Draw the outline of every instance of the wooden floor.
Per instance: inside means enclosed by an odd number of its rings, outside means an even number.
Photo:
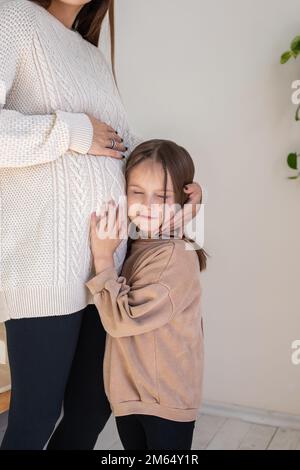
[[[300,450],[300,430],[285,429],[262,425],[257,425],[240,420],[202,414],[196,424],[192,449],[197,450],[236,450],[240,449],[253,450],[265,450],[269,449],[280,450]],[[114,420],[110,419],[99,439],[95,448],[99,450],[122,450],[122,446],[118,438]],[[0,442],[1,442],[7,423],[7,413],[0,415]]]
[[[3,393],[0,394],[0,413],[2,413],[8,410],[9,406],[10,398],[10,391]]]
[[[192,449],[197,450],[265,450],[269,449],[280,450],[300,450],[300,430],[283,429],[270,426],[258,425],[240,420],[202,414],[198,420],[195,429]],[[107,425],[104,431],[101,439],[99,438],[96,448],[113,450],[122,449],[122,446],[117,436],[113,420],[110,420]]]

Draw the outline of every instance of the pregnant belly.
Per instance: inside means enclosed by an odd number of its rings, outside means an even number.
[[[120,198],[125,196],[124,162],[110,157],[98,157],[90,155],[88,157],[88,162],[90,165],[93,177],[93,183],[95,190],[95,198],[98,205],[113,198],[117,203]]]
[[[105,157],[70,155],[69,154],[51,163],[21,168],[0,168],[1,200],[2,215],[0,221],[1,245],[1,271],[3,275],[2,280],[15,284],[47,284],[72,282],[76,280],[85,280],[91,268],[91,258],[89,238],[90,213],[101,203],[111,198],[117,200],[124,195],[125,189],[122,162]],[[123,261],[126,249],[126,240],[123,240],[115,254],[116,265],[120,265]]]
[[[125,191],[125,181],[123,167],[124,169],[124,162],[113,158],[89,156],[91,166],[93,170],[95,193],[95,206],[93,210],[99,209],[103,203],[111,199],[115,200],[117,204],[123,202],[126,196]],[[120,272],[126,252],[127,238],[124,238],[114,253],[114,258],[117,271]],[[126,230],[122,236],[126,236]]]

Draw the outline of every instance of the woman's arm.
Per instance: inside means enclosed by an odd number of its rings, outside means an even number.
[[[87,153],[92,143],[93,133],[93,128],[89,118],[85,113],[71,113],[59,110],[52,114],[38,115],[29,115],[13,110],[7,109],[6,102],[18,73],[21,62],[26,60],[26,57],[30,50],[33,35],[36,24],[35,12],[29,1],[21,5],[8,2],[0,7],[0,137],[0,167],[21,167],[44,163],[55,160],[64,154],[69,149],[83,154]]]

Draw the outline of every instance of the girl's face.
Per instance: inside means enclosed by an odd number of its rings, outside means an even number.
[[[164,211],[163,212],[164,198],[164,171],[160,162],[156,162],[150,159],[146,159],[134,167],[130,172],[128,177],[127,194],[128,216],[131,222],[135,224],[141,231],[150,236],[157,232],[163,221]],[[170,175],[168,172],[167,176],[166,199],[166,206],[175,204],[175,195]],[[165,222],[169,219],[165,216]]]

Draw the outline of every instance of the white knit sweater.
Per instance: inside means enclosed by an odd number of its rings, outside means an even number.
[[[125,109],[115,84],[109,65],[100,49],[83,39],[79,33],[66,27],[54,16],[42,7],[28,0],[10,0],[0,7],[0,322],[12,318],[35,317],[68,314],[78,311],[94,301],[85,284],[93,274],[89,237],[90,213],[97,208],[97,204],[110,198],[118,199],[124,192],[123,161],[86,154],[92,142],[92,126],[86,112],[114,127],[124,139],[124,144],[128,147],[127,156],[142,139],[131,133]],[[123,240],[115,253],[115,265],[120,273],[126,250],[126,240]]]
[[[89,303],[94,303],[93,297],[85,284],[94,275],[89,236],[91,212],[97,209],[98,205],[111,198],[117,200],[125,194],[124,162],[116,159],[87,154],[92,142],[93,127],[86,113],[90,114],[112,126],[124,139],[128,155],[143,139],[132,133],[129,127],[127,114],[113,78],[111,69],[102,51],[82,38],[79,33],[66,27],[54,16],[42,7],[28,0],[9,0],[0,5],[0,322],[13,318],[36,317],[69,314],[84,308]],[[126,252],[127,242],[124,238],[114,254],[116,269],[120,273]],[[194,239],[193,222],[202,227],[203,210],[186,228],[185,233]],[[202,233],[196,233],[196,241],[201,245],[203,240]]]

